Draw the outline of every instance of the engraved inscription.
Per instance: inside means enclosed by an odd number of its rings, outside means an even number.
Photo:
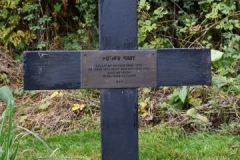
[[[82,88],[124,88],[147,87],[151,87],[156,86],[156,52],[151,50],[143,50],[117,51],[119,50],[113,51],[107,51],[87,51],[83,54],[82,58]]]

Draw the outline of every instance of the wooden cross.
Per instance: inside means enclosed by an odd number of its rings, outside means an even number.
[[[90,51],[30,51],[24,53],[24,89],[29,90],[43,90],[90,88],[101,88],[101,98],[100,102],[101,108],[101,138],[102,160],[138,160],[138,106],[137,87],[144,87],[171,86],[194,85],[209,85],[211,82],[210,49],[166,49],[144,50],[137,50],[137,0],[99,0],[99,30],[100,50]]]

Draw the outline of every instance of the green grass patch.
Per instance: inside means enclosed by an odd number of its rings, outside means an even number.
[[[240,153],[240,136],[228,135],[224,135],[209,133],[198,133],[187,135],[181,129],[177,128],[172,128],[170,129],[163,126],[162,127],[152,128],[148,128],[140,131],[140,151],[139,155],[140,159],[145,160],[161,160],[166,159],[173,160],[171,159],[178,160],[176,159],[183,160],[194,160],[198,159],[211,160],[219,160],[217,159],[225,160],[232,159],[234,160],[239,159]]]
[[[139,132],[139,160],[159,160],[168,159],[170,160],[175,159],[184,160],[203,159],[212,160],[219,159],[223,160],[238,159],[240,155],[240,135],[225,135],[206,133],[197,133],[189,135],[186,135],[183,130],[176,128],[170,128],[163,126],[142,128]],[[45,139],[53,149],[52,152],[48,149],[40,142],[35,139],[28,136],[20,140],[20,159],[64,159],[62,160],[68,159],[91,160],[101,159],[100,150],[100,131],[95,129],[90,129],[77,132],[72,132],[65,135],[63,134],[52,135]]]
[[[20,145],[24,147],[23,149],[22,147],[22,152],[20,155],[20,159],[32,159],[54,159],[58,160],[73,159],[87,160],[92,159],[100,159],[100,133],[98,130],[92,129],[92,130],[68,133],[69,134],[58,134],[49,136],[46,140],[51,147],[52,151],[48,149],[40,142],[31,137],[28,136],[21,140]]]

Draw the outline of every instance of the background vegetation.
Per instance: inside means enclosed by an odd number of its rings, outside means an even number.
[[[177,126],[184,129],[184,133],[191,133],[197,131],[208,131],[224,134],[240,134],[240,1],[235,0],[138,0],[138,48],[211,48],[212,54],[212,86],[144,88],[139,90],[139,110],[140,126],[166,124],[170,126]],[[44,0],[0,0],[0,86],[7,85],[12,89],[17,108],[14,112],[10,112],[4,103],[0,102],[0,118],[1,126],[6,124],[1,118],[9,113],[13,113],[14,125],[18,125],[44,135],[50,132],[61,133],[80,129],[99,128],[99,90],[43,91],[22,91],[22,54],[24,50],[66,50],[97,49],[99,44],[98,39],[98,5],[96,0],[54,0],[50,1]],[[12,145],[8,140],[15,139],[15,135],[10,135],[10,131],[16,129],[9,125],[10,129],[0,134],[5,135],[8,141],[1,139],[0,154],[3,148],[9,147],[13,154],[18,145]],[[239,153],[239,143],[236,143],[230,153]],[[203,156],[209,158],[207,153],[202,152]],[[141,153],[145,160],[147,154]],[[28,143],[28,139],[19,144]],[[100,134],[95,129],[93,133]],[[183,137],[177,138],[189,141]],[[22,155],[26,152],[21,149]],[[143,139],[142,144],[147,143]],[[225,155],[219,155],[220,159]],[[175,133],[170,135],[174,137]],[[147,141],[156,141],[152,139]],[[197,159],[191,157],[188,159]]]
[[[206,47],[218,50],[224,53],[222,59],[214,64],[214,72],[222,76],[233,77],[237,77],[240,72],[239,66],[240,60],[239,50],[240,46],[240,24],[239,20],[240,14],[240,2],[233,0],[208,0],[204,1],[198,0],[191,1],[177,0],[138,0],[138,7],[138,42],[139,48],[169,48],[178,47],[182,48],[199,47]],[[40,49],[51,50],[64,49],[68,50],[89,49],[94,49],[98,47],[98,20],[97,1],[93,0],[78,0],[74,1],[62,0],[57,0],[49,1],[43,0],[39,1],[29,0],[2,0],[0,3],[0,36],[0,42],[1,50],[13,54],[16,58],[25,50],[36,50]]]

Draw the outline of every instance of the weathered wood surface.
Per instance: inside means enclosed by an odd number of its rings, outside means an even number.
[[[102,160],[138,160],[138,106],[137,89],[101,89],[101,138]],[[99,10],[100,50],[124,50],[137,49],[137,0],[99,0]]]
[[[53,89],[72,89],[81,88],[80,59],[81,51],[43,51],[39,52],[26,52],[24,55],[24,89],[30,90]],[[157,79],[158,86],[171,86],[194,85],[210,85],[211,81],[211,73],[210,50],[208,49],[159,49],[157,52],[157,73],[158,81]]]
[[[73,89],[80,88],[81,84],[80,79],[80,51],[71,51],[67,52],[55,51],[50,52],[46,51],[40,52],[24,52],[24,90],[34,90],[57,89]]]
[[[127,89],[101,89],[101,138],[102,160],[138,160],[138,115],[137,88],[129,88]],[[37,51],[33,52],[24,52],[24,89],[28,90],[63,89],[74,89],[81,88],[81,55],[84,51]],[[209,85],[211,80],[210,51],[206,49],[161,49],[157,51],[157,86],[172,85]],[[137,0],[99,0],[99,30],[100,50],[137,50]]]
[[[160,49],[156,52],[158,53],[157,62],[157,72],[158,78],[157,82],[158,86],[172,86],[195,85],[210,85],[211,83],[211,56],[210,49]]]

